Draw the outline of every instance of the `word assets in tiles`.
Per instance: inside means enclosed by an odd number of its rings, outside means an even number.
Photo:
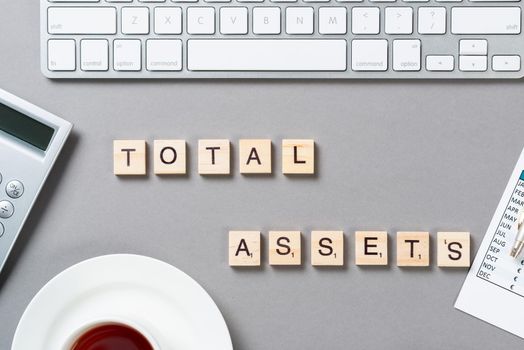
[[[316,266],[345,266],[345,250],[344,246],[345,236],[343,231],[312,231],[309,239],[310,243],[311,265]],[[430,265],[430,244],[431,238],[429,232],[398,231],[396,237],[396,248],[397,266],[404,267],[426,267]],[[268,231],[268,255],[269,265],[302,265],[303,256],[302,252],[303,248],[302,235],[301,231]],[[385,266],[389,265],[388,254],[388,233],[384,231],[357,231],[354,238],[355,258],[355,264],[360,266],[371,265],[381,265]],[[262,240],[262,235],[260,231],[229,231],[229,266],[261,266]],[[437,232],[438,267],[470,267],[470,232]]]
[[[198,173],[205,176],[224,175],[231,175],[231,163],[232,149],[230,141],[226,139],[203,139],[198,141]],[[240,174],[269,174],[273,173],[272,141],[268,139],[240,139],[238,145],[238,160]],[[132,175],[147,175],[147,144],[145,140],[115,140],[113,146],[114,174],[119,176]],[[315,171],[315,145],[314,140],[306,139],[284,139],[281,144],[282,154],[282,173],[292,175],[313,175]],[[187,146],[185,140],[154,140],[153,161],[154,173],[158,175],[187,175]]]

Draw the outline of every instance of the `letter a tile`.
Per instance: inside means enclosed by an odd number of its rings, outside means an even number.
[[[261,238],[260,231],[229,231],[229,266],[260,266],[261,262]]]
[[[239,157],[240,173],[245,174],[270,174],[272,171],[272,167],[271,140],[267,139],[243,139],[239,141]]]

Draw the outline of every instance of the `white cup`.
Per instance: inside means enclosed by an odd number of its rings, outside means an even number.
[[[101,326],[108,325],[121,325],[129,327],[135,330],[143,336],[144,336],[154,350],[161,350],[158,344],[148,331],[147,331],[141,326],[132,321],[122,319],[118,318],[107,318],[103,319],[94,320],[86,322],[75,330],[71,335],[67,337],[61,350],[71,350],[76,341],[84,334],[90,330]]]

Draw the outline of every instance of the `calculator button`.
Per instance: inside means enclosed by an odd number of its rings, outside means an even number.
[[[18,180],[14,180],[9,182],[6,186],[6,192],[8,196],[14,199],[18,198],[22,196],[24,192],[24,188],[23,184],[19,181]]]
[[[2,237],[5,231],[5,229],[2,223],[0,223],[0,237]]]
[[[6,219],[11,217],[13,215],[14,211],[14,207],[12,203],[8,201],[4,200],[5,201],[0,201],[0,218]]]

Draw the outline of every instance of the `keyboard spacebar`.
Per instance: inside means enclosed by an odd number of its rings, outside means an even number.
[[[188,41],[188,69],[192,71],[346,71],[347,53],[346,41],[337,39],[329,40],[300,40],[282,39],[278,40],[260,39],[246,39],[242,40],[230,39],[223,39],[207,40],[193,39]]]

